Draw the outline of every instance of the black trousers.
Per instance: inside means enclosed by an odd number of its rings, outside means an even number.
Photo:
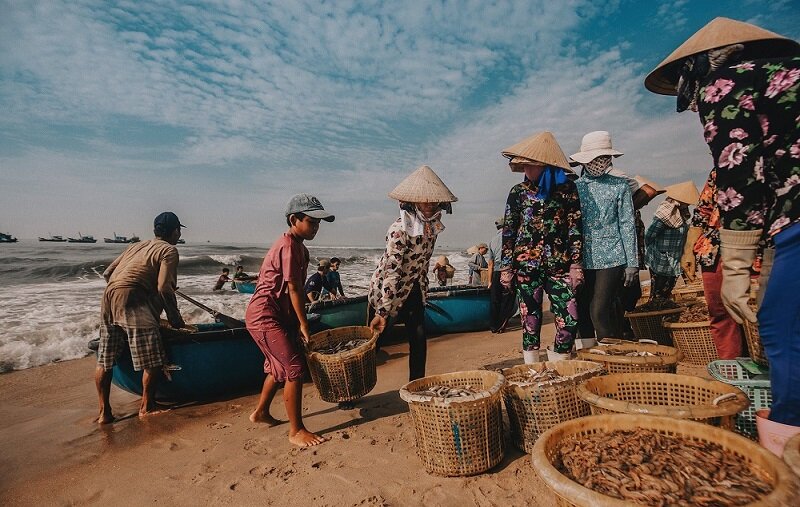
[[[621,321],[622,327],[623,338],[628,339],[633,339],[633,332],[630,326],[630,321],[624,317],[624,312],[629,312],[635,309],[637,302],[642,295],[641,283],[638,278],[630,285],[622,288],[619,303],[621,307],[620,313],[622,317]]]
[[[403,323],[404,325],[409,345],[409,381],[414,380],[425,376],[427,349],[427,339],[424,326],[424,307],[420,285],[415,283],[408,297],[400,309],[393,324]],[[370,308],[369,321],[374,317],[374,309]],[[388,327],[384,331],[384,335],[389,331]],[[378,341],[381,342],[382,335]]]
[[[507,290],[502,285],[500,281],[501,275],[501,271],[493,271],[490,292],[490,328],[492,332],[496,332],[504,326],[509,318],[515,313],[515,292],[513,287]]]
[[[584,270],[584,283],[578,291],[578,315],[579,333],[581,338],[589,338],[622,337],[622,317],[620,310],[619,298],[623,287],[625,265],[610,268],[595,270]]]

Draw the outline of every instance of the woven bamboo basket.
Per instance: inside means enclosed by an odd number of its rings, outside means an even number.
[[[669,333],[662,325],[663,318],[672,315],[681,313],[684,308],[677,308],[648,312],[625,312],[625,317],[629,319],[633,333],[638,340],[646,339],[655,340],[658,344],[668,346],[673,346],[672,339]]]
[[[685,360],[689,363],[703,366],[707,366],[711,362],[719,359],[718,351],[712,337],[710,327],[711,322],[707,321],[683,323],[664,321],[663,325],[670,333],[675,347],[683,353]]]
[[[693,376],[658,373],[624,373],[592,378],[577,387],[576,392],[579,397],[589,403],[592,414],[621,413],[663,416],[681,419],[691,419],[728,429],[733,431],[735,415],[749,407],[749,399],[740,389],[722,382]]]
[[[783,457],[784,461],[795,474],[800,478],[800,434],[797,434],[788,440],[784,448]]]
[[[769,367],[769,362],[765,353],[763,345],[760,338],[758,323],[753,323],[748,320],[744,320],[744,332],[750,357],[758,364],[765,367]],[[755,304],[750,307],[755,311],[757,311]]]
[[[444,476],[465,476],[478,474],[490,469],[502,461],[504,454],[502,411],[502,389],[506,379],[498,372],[483,370],[476,370],[429,376],[410,382],[400,389],[400,397],[409,404],[410,413],[414,426],[417,452],[427,472]],[[445,399],[416,394],[433,386],[466,387],[479,391],[474,395],[455,399]]]
[[[693,301],[704,297],[704,288],[702,284],[699,285],[693,284],[678,288],[677,288],[672,291],[672,297],[676,302]]]
[[[532,464],[537,473],[556,497],[556,505],[563,507],[629,507],[631,502],[601,494],[585,487],[561,473],[555,466],[560,446],[565,439],[581,439],[597,433],[619,430],[635,430],[641,428],[656,431],[664,435],[684,437],[697,441],[717,444],[746,463],[751,472],[773,487],[772,492],[758,502],[747,504],[752,507],[793,505],[800,493],[800,479],[794,476],[787,465],[769,451],[755,443],[732,432],[720,431],[707,425],[691,421],[642,415],[603,415],[586,417],[565,422],[550,429],[537,440],[532,453]]]
[[[365,326],[349,326],[319,332],[311,336],[306,351],[307,361],[312,378],[322,400],[333,403],[353,401],[366,395],[373,389],[377,381],[375,348],[378,336]],[[367,342],[353,349],[335,354],[324,354],[314,351],[342,342],[346,342],[354,339],[367,340]]]
[[[576,385],[587,379],[604,373],[603,365],[595,362],[575,360],[544,362],[517,366],[501,370],[507,381],[503,389],[503,396],[510,423],[512,440],[518,448],[530,453],[537,438],[548,429],[561,422],[591,414],[589,405],[578,397],[575,392]],[[527,379],[527,373],[531,368],[540,372],[545,368],[555,369],[563,378],[555,381],[526,386],[514,385],[513,381],[523,381]]]
[[[684,355],[674,347],[631,342],[605,346],[600,346],[579,350],[577,354],[579,359],[601,363],[608,373],[643,373],[647,372],[660,373],[675,373],[678,362],[682,361]],[[602,354],[606,351],[637,352],[651,352],[654,356],[630,356]]]

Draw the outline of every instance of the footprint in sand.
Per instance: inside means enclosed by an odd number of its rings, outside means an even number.
[[[223,429],[231,427],[231,424],[227,423],[215,422],[208,424],[209,429]]]

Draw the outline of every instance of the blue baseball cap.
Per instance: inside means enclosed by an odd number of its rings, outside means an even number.
[[[154,220],[154,228],[161,228],[165,231],[171,231],[179,227],[183,228],[187,227],[185,225],[181,224],[176,214],[172,212],[163,212],[157,216]]]
[[[309,194],[302,193],[293,196],[288,203],[284,214],[287,216],[297,213],[302,213],[310,217],[324,220],[331,223],[335,220],[335,216],[327,212],[317,198]]]

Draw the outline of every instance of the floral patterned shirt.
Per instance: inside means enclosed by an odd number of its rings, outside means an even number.
[[[765,237],[771,237],[800,219],[800,101],[797,96],[800,85],[800,57],[747,61],[713,72],[700,92],[698,110],[717,171],[717,202],[721,212],[722,227],[735,230],[749,230],[764,229]]]
[[[582,258],[581,247],[582,241],[580,204],[575,183],[569,180],[555,187],[549,199],[543,200],[536,196],[537,186],[526,178],[523,182],[514,186],[510,191],[507,199],[503,234],[501,269],[510,268],[516,271],[530,272],[543,266],[557,273],[568,273],[570,264],[580,264]]]
[[[637,253],[633,205],[630,187],[626,179],[609,174],[605,174],[599,177],[581,176],[576,182],[581,207],[583,240],[583,268],[592,270],[609,268],[625,265],[629,267],[638,267],[639,263]]]
[[[716,169],[712,169],[706,182],[692,216],[691,225],[702,229],[702,233],[694,244],[693,249],[699,264],[706,267],[712,267],[716,264],[719,254],[720,238],[719,234],[720,222],[719,208],[716,204]]]
[[[386,249],[379,262],[376,270],[371,277],[368,299],[370,306],[375,309],[378,314],[387,317],[395,317],[410,294],[415,283],[419,283],[424,304],[429,284],[428,276],[429,263],[435,244],[436,234],[415,236],[408,235],[403,228],[402,220],[398,218],[389,228],[386,238]]]

